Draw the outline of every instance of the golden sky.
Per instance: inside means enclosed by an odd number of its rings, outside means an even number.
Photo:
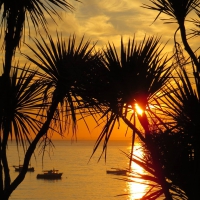
[[[56,35],[56,31],[62,34],[63,38],[67,38],[71,35],[75,34],[77,38],[81,38],[84,36],[86,40],[90,40],[92,42],[97,43],[96,48],[102,48],[110,42],[115,44],[116,47],[119,47],[121,37],[123,37],[125,43],[130,38],[136,37],[137,41],[139,41],[143,39],[145,35],[150,36],[154,35],[158,36],[162,36],[161,42],[165,43],[169,40],[166,50],[168,52],[172,52],[173,34],[178,25],[163,25],[163,21],[159,20],[152,24],[157,14],[156,12],[142,8],[142,4],[149,4],[150,0],[136,0],[132,1],[128,0],[100,0],[82,0],[82,3],[72,0],[67,1],[72,4],[75,9],[73,12],[69,11],[65,12],[60,10],[58,11],[63,20],[56,19],[57,25],[49,18],[48,23],[49,32],[52,37]],[[34,38],[35,36],[33,27],[31,27],[31,31],[30,36]],[[32,40],[26,39],[26,43],[31,43]],[[29,35],[28,28],[25,33]],[[44,35],[42,29],[41,31],[42,35]],[[22,46],[22,52],[25,47]]]
[[[164,52],[167,53],[172,53],[173,49],[173,39],[174,33],[177,28],[177,24],[163,24],[162,18],[167,18],[163,14],[156,22],[152,24],[158,13],[142,8],[142,4],[150,4],[149,0],[101,0],[82,0],[82,3],[72,0],[68,1],[75,7],[75,11],[71,12],[58,11],[63,19],[61,20],[57,20],[57,26],[52,20],[48,19],[48,24],[49,32],[52,37],[56,36],[56,31],[62,33],[62,37],[68,39],[69,36],[75,34],[78,40],[84,36],[86,40],[89,40],[93,43],[97,42],[96,46],[98,49],[103,48],[110,42],[115,44],[116,47],[119,47],[121,37],[123,37],[125,43],[129,38],[133,38],[135,36],[137,41],[143,40],[144,36],[161,36],[161,42],[164,44],[168,42]],[[100,131],[92,128],[92,135],[89,134],[85,126],[79,125],[78,132],[78,139],[95,139]],[[111,137],[114,139],[123,139],[125,131],[118,130],[118,137]],[[29,51],[25,45],[22,45],[21,51],[29,54]],[[190,44],[194,49],[196,44],[194,40],[190,40]],[[25,43],[31,44],[31,40],[27,38]],[[32,28],[31,37],[35,37],[34,31]],[[25,31],[28,35],[28,30]],[[41,34],[43,33],[41,29]]]
[[[164,43],[173,37],[172,33],[173,27],[172,25],[172,29],[166,28],[160,20],[154,24],[151,24],[156,16],[156,13],[146,9],[141,8],[142,4],[148,2],[147,0],[139,1],[141,0],[136,0],[132,1],[128,0],[100,0],[83,0],[82,3],[75,2],[71,0],[70,2],[72,3],[76,10],[72,13],[69,12],[61,14],[64,21],[60,21],[58,25],[50,24],[50,32],[55,32],[55,30],[62,32],[63,36],[68,36],[74,33],[79,37],[85,36],[85,38],[95,42],[98,41],[97,46],[101,48],[106,45],[108,41],[113,43],[117,46],[121,45],[120,44],[120,39],[122,35],[125,41],[131,38],[135,35],[138,40],[142,40],[145,35],[156,35],[161,36]]]
[[[141,6],[144,4],[152,5],[150,0],[132,0],[134,1],[126,0],[100,0],[82,0],[82,3],[74,0],[69,0],[68,2],[73,5],[75,9],[73,12],[69,11],[58,10],[59,13],[63,20],[56,19],[57,25],[52,21],[48,15],[48,24],[49,32],[52,37],[56,36],[56,32],[62,33],[63,38],[68,39],[70,35],[76,34],[77,41],[84,36],[85,40],[89,40],[93,43],[97,43],[96,45],[97,49],[103,48],[109,43],[107,42],[114,43],[115,47],[120,47],[120,40],[122,36],[125,43],[129,38],[133,38],[135,34],[137,42],[143,40],[144,36],[156,36],[161,37],[161,41],[163,44],[167,43],[165,50],[165,53],[172,53],[173,49],[173,39],[174,33],[177,28],[177,24],[164,24],[164,21],[161,19],[169,19],[169,17],[163,14],[159,18],[154,24],[153,22],[156,17],[158,13],[154,11],[142,8]],[[190,44],[195,50],[197,44],[194,40],[190,40]],[[34,38],[35,36],[33,27],[31,27],[30,37]],[[29,52],[26,46],[22,46],[21,50],[27,53]],[[31,44],[31,40],[26,37],[26,43]],[[194,14],[189,14],[188,19],[194,18]],[[29,35],[28,29],[26,29],[26,35]],[[44,36],[42,29],[40,33]]]
[[[72,13],[69,12],[61,14],[64,21],[59,22],[58,26],[52,25],[49,26],[51,32],[55,32],[55,29],[67,36],[74,33],[81,38],[85,34],[85,38],[95,42],[98,41],[97,45],[101,48],[109,42],[113,42],[116,46],[120,44],[120,39],[122,35],[124,39],[124,42],[135,35],[138,41],[143,39],[145,35],[153,35],[162,36],[162,40],[165,44],[169,40],[169,47],[168,51],[171,52],[171,45],[173,42],[173,34],[178,26],[175,24],[163,25],[163,18],[170,18],[163,15],[153,24],[152,23],[154,20],[158,13],[154,11],[142,8],[141,6],[144,4],[150,4],[150,0],[136,0],[132,1],[128,0],[100,0],[82,0],[82,3],[75,2],[71,0],[72,5],[77,9]]]

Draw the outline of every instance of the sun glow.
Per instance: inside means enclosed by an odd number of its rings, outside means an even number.
[[[144,111],[143,111],[137,103],[135,103],[135,108],[136,112],[140,115],[142,115]]]

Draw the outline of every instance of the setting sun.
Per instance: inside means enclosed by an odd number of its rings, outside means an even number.
[[[135,103],[135,107],[136,111],[139,115],[142,115],[144,111],[141,109],[137,103]]]

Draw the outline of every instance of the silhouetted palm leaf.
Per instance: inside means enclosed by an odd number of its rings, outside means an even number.
[[[38,131],[41,124],[40,119],[38,119],[40,109],[45,105],[42,102],[42,96],[43,92],[42,87],[39,80],[35,80],[35,73],[29,73],[25,67],[21,70],[17,69],[20,67],[16,66],[13,70],[13,72],[9,81],[11,83],[6,85],[1,81],[1,94],[3,94],[0,99],[0,108],[1,106],[0,116],[1,138],[8,137],[16,139],[17,145],[20,141],[24,146],[24,140],[30,141],[31,136],[32,132],[34,134]]]
[[[142,140],[144,138],[140,132],[135,128],[131,122],[132,116],[128,119],[129,114],[132,109],[129,105],[133,107],[135,103],[138,103],[143,110],[145,110],[149,100],[153,99],[154,95],[159,92],[163,85],[165,85],[168,79],[172,69],[170,66],[167,66],[169,59],[166,57],[162,56],[162,51],[164,47],[160,48],[159,42],[160,38],[149,37],[147,40],[146,36],[141,43],[137,44],[134,37],[133,41],[129,40],[126,48],[122,39],[121,42],[121,47],[120,58],[118,55],[116,48],[109,43],[107,48],[104,52],[105,58],[104,62],[109,71],[108,75],[109,77],[107,88],[101,95],[108,108],[105,113],[107,123],[97,141],[94,151],[95,152],[98,146],[103,138],[105,139],[103,150],[106,150],[106,145],[108,141],[114,126],[117,122],[119,123],[120,118],[124,120],[127,124],[132,125],[132,127],[139,135]]]
[[[77,48],[75,45],[75,36],[69,39],[67,47],[64,41],[58,37],[55,43],[49,35],[47,41],[41,36],[41,42],[36,39],[34,41],[37,48],[29,47],[36,57],[36,60],[25,54],[26,58],[39,67],[37,74],[43,80],[41,83],[44,95],[43,102],[48,104],[43,111],[46,117],[40,129],[27,150],[25,155],[23,167],[20,173],[13,182],[10,187],[11,189],[7,195],[10,195],[15,188],[22,182],[27,171],[28,165],[38,143],[43,137],[48,137],[48,130],[53,128],[54,134],[56,130],[59,134],[63,134],[63,130],[68,129],[72,123],[73,133],[76,131],[77,115],[78,113],[82,118],[86,113],[86,116],[94,114],[90,110],[91,106],[90,104],[93,100],[88,93],[86,88],[88,81],[84,82],[87,77],[87,71],[91,73],[92,69],[91,67],[95,66],[96,58],[98,58],[98,54],[92,54],[93,46],[89,48],[89,42],[83,43],[83,37]],[[92,106],[96,106],[95,102]]]
[[[5,34],[4,38],[5,50],[5,67],[4,74],[8,77],[10,72],[12,59],[15,54],[16,47],[18,47],[22,36],[25,32],[24,30],[25,26],[25,22],[26,20],[29,28],[29,35],[30,33],[30,22],[32,22],[34,29],[35,27],[36,32],[40,24],[47,33],[47,22],[46,17],[47,15],[54,20],[54,16],[60,17],[59,13],[57,10],[57,8],[64,10],[66,9],[73,10],[73,6],[64,0],[47,0],[43,1],[37,0],[20,0],[16,2],[15,0],[0,0],[1,18],[1,33]]]
[[[198,18],[196,19],[193,18],[192,21],[195,26],[195,28],[191,29],[191,31],[190,35],[192,35],[192,37],[195,37],[200,35],[200,29],[199,31],[200,26],[200,22],[199,17],[200,19],[200,13],[197,13]]]
[[[171,18],[167,19],[167,23],[177,23],[178,27],[174,34],[175,44],[176,42],[176,34],[179,29],[184,48],[187,52],[197,68],[194,71],[194,73],[199,72],[200,70],[199,62],[190,45],[188,42],[187,34],[185,24],[186,20],[192,22],[196,25],[197,21],[193,19],[194,20],[187,20],[186,18],[189,13],[193,11],[197,14],[198,18],[200,15],[200,5],[199,0],[184,0],[180,1],[174,0],[150,0],[151,3],[152,1],[153,6],[144,4],[142,7],[145,8],[152,10],[158,11],[159,13],[157,16],[154,21],[156,21],[162,12]],[[192,30],[193,34],[197,34],[199,33],[194,30]]]
[[[65,41],[61,38],[57,37],[57,41],[55,43],[49,35],[48,37],[48,41],[41,36],[42,42],[36,39],[34,40],[37,50],[35,48],[28,46],[30,48],[37,58],[37,60],[27,55],[26,56],[30,61],[38,66],[42,71],[40,75],[45,82],[44,88],[45,90],[44,94],[47,101],[50,97],[53,104],[55,100],[60,104],[54,116],[54,119],[59,119],[62,115],[63,119],[58,122],[64,122],[65,125],[69,125],[71,117],[73,124],[74,122],[73,129],[75,132],[77,118],[76,115],[79,109],[83,110],[79,113],[83,116],[85,114],[84,108],[89,108],[89,103],[85,104],[84,98],[88,100],[88,101],[92,99],[88,94],[86,86],[89,88],[92,83],[88,81],[90,78],[87,73],[91,73],[96,63],[98,56],[92,54],[93,46],[90,47],[90,41],[83,43],[84,37],[76,47],[76,37],[74,36],[69,38],[67,46]],[[62,134],[62,129],[60,129],[60,134]],[[64,126],[67,128],[70,126]],[[62,126],[58,126],[61,128]]]
[[[145,6],[142,6],[142,7],[153,10],[158,11],[159,13],[155,20],[156,20],[161,13],[163,13],[171,17],[169,20],[169,22],[173,22],[172,19],[178,20],[176,21],[179,23],[183,23],[187,15],[192,11],[200,12],[199,11],[199,0],[183,0],[180,2],[181,1],[171,0],[150,0],[150,2],[152,2],[154,6],[143,4]]]
[[[198,168],[199,158],[199,154],[200,156],[198,145],[200,141],[199,132],[200,131],[198,114],[200,111],[199,88],[199,81],[193,83],[191,80],[183,67],[182,70],[177,73],[180,79],[174,78],[174,83],[168,86],[168,90],[164,91],[166,95],[162,100],[163,102],[169,108],[164,112],[174,120],[174,133],[168,136],[169,141],[168,145],[166,139],[163,142],[166,144],[160,146],[162,150],[164,146],[168,146],[170,142],[170,148],[176,149],[176,154],[172,152],[169,154],[170,151],[164,152],[163,155],[166,162],[166,170],[169,166],[171,174],[171,180],[178,185],[181,189],[185,191],[189,198],[193,199],[198,190],[196,186],[198,179],[197,177],[200,172]],[[170,154],[178,158],[176,160],[170,159]],[[167,160],[167,155],[169,156]]]
[[[16,33],[13,32],[14,35],[20,37],[23,33],[23,29],[25,25],[25,19],[26,19],[29,26],[30,26],[30,21],[31,21],[35,29],[37,29],[40,23],[45,30],[47,28],[47,24],[46,15],[49,15],[54,21],[53,15],[54,15],[60,18],[60,16],[56,8],[59,8],[63,10],[67,9],[70,10],[74,10],[74,7],[69,3],[65,0],[46,0],[43,2],[39,0],[19,0],[16,4],[16,0],[2,0],[0,3],[0,7],[2,11],[1,22],[2,27],[4,27],[6,33],[6,30],[11,31],[10,27],[14,30],[16,28]]]
[[[117,178],[117,179],[129,182],[135,182],[137,183],[137,180],[142,179],[138,183],[147,185],[148,189],[141,199],[143,200],[148,199],[156,199],[163,195],[163,190],[159,183],[159,179],[156,176],[155,168],[152,164],[151,158],[150,160],[149,158],[151,157],[147,150],[142,150],[146,152],[143,156],[139,157],[139,156],[129,154],[125,152],[123,152],[131,161],[135,163],[139,166],[144,170],[143,173],[139,173],[134,171],[134,168],[131,170],[129,172],[125,177],[121,178]],[[173,183],[166,174],[166,178],[168,179],[168,184],[173,197],[173,199],[184,199],[184,200],[188,199],[184,192]],[[164,169],[167,166],[163,165]]]

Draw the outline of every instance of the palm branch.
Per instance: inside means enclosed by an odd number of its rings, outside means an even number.
[[[134,171],[134,168],[130,170],[128,174],[125,177],[117,179],[128,182],[136,182],[141,179],[141,182],[139,181],[140,184],[144,184],[148,186],[148,189],[141,199],[144,200],[153,199],[157,199],[161,196],[163,196],[163,190],[161,186],[160,185],[159,180],[157,177],[154,165],[152,163],[151,156],[148,151],[144,148],[146,147],[145,146],[141,147],[145,153],[143,156],[140,156],[132,155],[122,151],[123,154],[129,159],[136,164],[141,167],[144,171],[143,173],[139,173]],[[168,182],[173,199],[180,199],[180,198],[185,200],[188,199],[185,193],[170,180],[167,173],[166,176],[168,180]]]
[[[39,80],[36,80],[35,72],[30,74],[25,65],[22,70],[19,70],[18,64],[13,70],[10,79],[9,79],[4,76],[0,76],[0,92],[1,94],[0,103],[0,151],[1,155],[0,160],[0,164],[2,167],[1,180],[5,182],[4,187],[6,191],[10,185],[10,179],[9,168],[6,151],[7,151],[8,139],[15,139],[18,148],[19,144],[21,144],[24,150],[24,152],[28,141],[29,145],[31,143],[32,135],[37,133],[41,126],[41,122],[39,118],[40,111],[44,105],[42,102],[42,96],[43,90]],[[3,185],[2,188],[3,191]]]
[[[27,22],[29,29],[29,33],[30,35],[30,30],[31,22],[37,32],[40,24],[47,33],[47,16],[49,16],[55,23],[54,16],[60,17],[59,13],[57,9],[67,10],[72,10],[75,8],[69,3],[64,0],[47,0],[43,2],[39,0],[21,0],[16,3],[15,1],[11,0],[4,0],[0,2],[1,14],[1,33],[5,33],[4,37],[5,51],[5,69],[4,74],[8,77],[11,67],[11,63],[13,55],[14,56],[16,48],[18,47],[23,34],[25,33],[25,22]]]
[[[28,148],[25,155],[23,167],[20,173],[9,187],[9,192],[6,193],[7,197],[11,194],[14,189],[22,182],[26,173],[31,157],[35,150],[36,146],[41,139],[48,134],[49,128],[62,134],[65,127],[69,128],[71,122],[74,134],[76,130],[77,116],[79,113],[81,117],[92,115],[91,108],[96,106],[96,104],[90,104],[89,99],[92,103],[92,97],[87,92],[87,87],[88,81],[84,82],[87,77],[87,71],[91,73],[92,69],[96,62],[97,54],[92,55],[93,46],[89,47],[89,42],[84,43],[83,38],[76,48],[75,37],[74,36],[68,40],[68,45],[66,45],[64,40],[58,36],[55,43],[49,35],[48,37],[48,41],[41,37],[41,42],[36,39],[34,41],[37,48],[29,47],[36,57],[36,60],[25,54],[25,57],[40,69],[35,73],[43,80],[41,84],[43,88],[43,101],[47,106],[42,111],[44,116],[46,114],[45,120],[32,142]]]
[[[194,198],[195,193],[199,190],[196,187],[198,179],[200,173],[197,166],[199,161],[199,151],[198,143],[200,142],[200,138],[198,133],[200,129],[199,126],[199,121],[198,114],[200,110],[199,89],[199,82],[193,83],[191,77],[190,79],[184,68],[182,68],[181,71],[177,72],[179,79],[175,78],[173,84],[168,85],[168,88],[164,92],[166,96],[162,99],[163,103],[169,108],[165,110],[166,115],[170,117],[174,120],[175,124],[175,132],[169,136],[170,144],[166,145],[166,138],[164,141],[165,144],[159,146],[164,146],[169,147],[173,149],[172,143],[175,143],[174,149],[176,149],[177,158],[174,162],[168,155],[168,159],[164,159],[168,162],[167,165],[174,167],[169,170],[175,175],[171,179],[187,194],[189,198]],[[165,150],[163,155],[167,156],[167,151]],[[171,153],[175,156],[174,152]],[[179,164],[177,164],[177,159],[178,161]],[[195,170],[195,175],[193,173]],[[172,172],[175,171],[175,173]]]
[[[165,84],[166,84],[173,69],[168,63],[171,58],[162,55],[162,51],[164,47],[159,46],[160,38],[149,37],[147,40],[146,36],[141,43],[137,44],[135,40],[128,41],[128,46],[126,47],[121,39],[121,47],[120,58],[114,45],[108,44],[107,50],[104,50],[105,62],[104,60],[105,65],[109,70],[109,78],[107,90],[101,94],[104,98],[105,105],[109,108],[105,110],[106,123],[94,147],[93,154],[94,154],[100,143],[104,139],[102,154],[105,150],[105,159],[106,155],[107,144],[116,122],[118,123],[122,119],[133,131],[133,135],[137,134],[143,142],[144,141],[152,155],[153,159],[153,163],[156,171],[156,175],[163,190],[167,198],[171,199],[171,195],[169,192],[169,187],[162,172],[162,168],[159,162],[155,147],[147,137],[149,132],[149,123],[145,112],[140,118],[137,114],[139,120],[145,131],[145,135],[135,127],[135,124],[131,121],[135,112],[134,107],[136,102],[145,111],[147,111],[148,104],[157,94]],[[134,114],[129,114],[132,109]],[[130,109],[129,105],[133,106]],[[134,146],[134,139],[132,144]]]
[[[103,138],[105,138],[104,150],[106,149],[106,145],[109,138],[113,129],[115,123],[120,121],[120,117],[127,125],[136,131],[140,138],[144,141],[144,137],[141,133],[137,128],[133,126],[132,122],[130,120],[134,117],[129,114],[132,109],[129,105],[133,107],[136,102],[141,106],[145,111],[149,101],[154,98],[154,97],[166,83],[168,79],[172,69],[170,66],[167,66],[169,59],[161,54],[164,47],[160,48],[159,42],[160,38],[149,37],[147,40],[146,36],[141,43],[137,44],[135,39],[128,41],[128,45],[126,48],[122,39],[121,42],[121,47],[120,58],[114,45],[113,46],[109,43],[107,48],[104,52],[104,61],[105,65],[108,69],[108,83],[107,88],[100,96],[105,99],[100,101],[106,102],[107,110],[105,110],[106,122],[107,122],[96,144],[95,151],[97,146],[98,146]],[[130,119],[126,118],[130,116]]]
[[[48,16],[53,19],[54,23],[55,21],[53,15],[57,16],[61,19],[59,12],[56,10],[59,8],[62,10],[68,9],[69,10],[74,10],[74,7],[69,3],[65,0],[45,0],[45,2],[41,2],[40,0],[25,0],[27,1],[20,0],[16,5],[15,1],[11,0],[2,0],[0,3],[0,7],[2,11],[1,20],[1,27],[4,28],[4,32],[8,31],[12,31],[9,29],[11,28],[14,30],[16,27],[16,32],[14,32],[13,33],[15,37],[19,40],[23,34],[23,30],[25,26],[25,19],[27,22],[29,27],[31,26],[30,21],[35,29],[36,30],[37,29],[40,24],[46,31],[47,29],[47,16]],[[12,25],[13,27],[10,26]]]
[[[194,12],[199,16],[200,14],[200,5],[199,0],[183,0],[180,2],[176,0],[150,0],[150,1],[153,5],[142,4],[144,5],[141,7],[159,12],[154,21],[156,21],[161,14],[165,14],[170,17],[170,18],[166,20],[166,23],[177,23],[178,27],[174,34],[175,44],[176,42],[176,34],[178,30],[180,30],[181,38],[185,49],[193,61],[196,67],[195,72],[194,70],[195,73],[200,71],[200,68],[198,60],[188,42],[187,34],[185,26],[186,17],[187,17],[189,13]],[[190,22],[192,22],[195,24],[199,22],[195,20],[190,20]],[[192,30],[194,34],[198,33],[196,31]]]
[[[17,143],[21,143],[24,144],[24,140],[30,141],[31,133],[35,133],[38,131],[41,124],[40,120],[36,118],[39,116],[40,111],[44,105],[42,103],[42,96],[43,92],[42,87],[39,80],[36,79],[36,72],[30,73],[26,66],[20,70],[18,65],[13,70],[9,82],[9,84],[5,84],[1,81],[1,94],[3,94],[1,98],[0,108],[1,106],[1,115],[0,119],[1,135],[2,140],[4,140],[4,137],[10,137],[11,139],[15,138]],[[1,77],[3,82],[4,77]]]
[[[158,11],[159,13],[155,19],[156,20],[159,16],[161,14],[166,14],[166,15],[171,17],[168,23],[172,23],[174,21],[172,21],[173,19],[178,21],[178,23],[183,22],[189,13],[193,11],[197,11],[198,13],[199,4],[199,0],[182,0],[181,3],[175,0],[150,0],[150,1],[153,5],[153,6],[145,4],[144,3],[142,7],[145,8],[152,10]]]
[[[84,42],[84,36],[76,47],[76,39],[75,35],[69,38],[68,44],[57,34],[57,40],[55,43],[51,37],[52,36],[48,36],[48,43],[42,36],[41,39],[42,42],[36,39],[34,40],[36,48],[28,46],[32,51],[35,55],[37,59],[33,59],[31,56],[25,55],[27,59],[39,67],[40,74],[38,75],[43,78],[45,91],[44,93],[45,101],[51,99],[50,102],[56,101],[59,107],[55,109],[54,119],[54,123],[56,119],[57,119],[60,134],[62,135],[63,131],[61,127],[69,127],[71,121],[73,125],[73,134],[76,130],[77,112],[78,112],[83,120],[85,116],[92,115],[95,113],[89,109],[94,108],[98,108],[98,104],[94,101],[92,96],[90,87],[91,87],[93,79],[91,79],[89,75],[93,72],[95,67],[99,61],[99,57],[97,53],[93,53],[94,45],[91,46],[89,41]],[[60,124],[65,123],[62,125]]]

